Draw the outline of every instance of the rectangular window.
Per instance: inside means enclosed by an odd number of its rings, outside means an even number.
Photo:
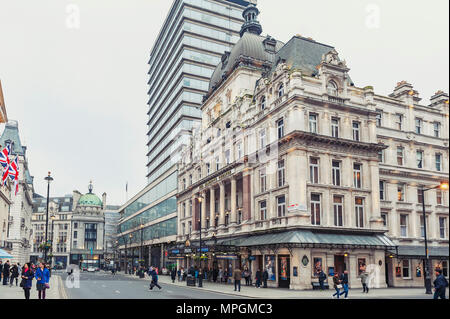
[[[243,143],[239,142],[236,147],[237,150],[236,154],[237,152],[237,159],[241,159],[243,157],[242,148],[242,144]]]
[[[314,184],[318,184],[319,182],[319,159],[315,158],[310,158],[310,182]]]
[[[278,182],[278,187],[283,187],[285,184],[285,162],[286,161],[282,160],[278,162],[278,168],[277,172]]]
[[[76,239],[77,239],[77,231],[74,231],[74,235],[73,238]]]
[[[354,175],[354,187],[357,188],[362,188],[361,173],[362,175],[362,164],[356,164],[355,162],[353,171]]]
[[[333,202],[334,214],[334,225],[340,227],[344,226],[343,225],[343,197],[341,196],[334,196]]]
[[[216,171],[220,170],[220,158],[218,157],[216,157]]]
[[[359,197],[355,198],[355,209],[356,223],[356,227],[360,228],[364,228],[364,198],[357,198]]]
[[[74,229],[77,229],[78,228],[78,224],[76,221],[74,224]]]
[[[436,190],[436,199],[437,205],[442,205],[442,191],[440,190]]]
[[[284,121],[285,120],[281,119],[277,122],[278,132],[278,139],[280,139],[284,137]]]
[[[182,206],[182,218],[185,218],[186,216],[186,203],[183,203]]]
[[[409,259],[407,260],[403,260],[402,265],[402,273],[403,279],[409,279],[411,278],[410,271],[410,261]]]
[[[341,162],[339,161],[333,161],[332,164],[332,181],[334,186],[341,186]]]
[[[446,261],[442,261],[442,272],[443,276],[447,278],[448,276],[448,262]]]
[[[381,181],[379,182],[380,194],[380,200],[385,200],[385,181]]]
[[[230,159],[231,153],[231,151],[230,150],[226,150],[225,153],[226,164],[229,165],[230,163],[231,157]]]
[[[401,237],[408,237],[408,215],[400,215],[400,233]]]
[[[315,114],[310,114],[309,119],[309,123],[310,133],[318,134],[317,133],[317,115]]]
[[[188,223],[188,234],[190,235],[192,232],[192,223],[190,220]]]
[[[210,163],[207,163],[206,165],[207,171],[207,175],[211,174],[210,173],[210,167],[211,167]]]
[[[353,140],[356,141],[360,141],[361,136],[360,135],[360,123],[358,122],[353,122]]]
[[[261,201],[260,204],[260,220],[266,220],[267,218],[267,202],[265,201]]]
[[[434,133],[434,137],[435,137],[439,138],[440,136],[440,130],[441,124],[439,122],[435,122],[434,124],[433,122]]]
[[[278,217],[285,217],[286,215],[286,203],[285,196],[281,196],[277,198],[277,207]]]
[[[402,130],[403,119],[403,115],[401,114],[396,114],[396,129],[398,130]]]
[[[424,195],[422,191],[422,187],[419,186],[417,189],[417,193],[418,203],[422,204],[424,200],[423,195]]]
[[[381,216],[383,220],[383,225],[386,229],[388,226],[388,217],[387,213],[381,213]]]
[[[380,163],[384,163],[384,150],[380,150],[382,151],[379,151],[378,156],[378,160]]]
[[[260,191],[261,193],[266,191],[267,188],[265,187],[267,186],[266,183],[267,176],[266,175],[266,168],[262,168],[261,170],[260,168]]]
[[[383,110],[379,109],[376,110],[377,114],[376,119],[376,123],[377,127],[381,127],[382,126],[382,122]]]
[[[438,153],[436,153],[435,156],[435,160],[436,170],[438,171],[442,171],[442,154]]]
[[[416,159],[417,167],[419,168],[423,168],[424,166],[424,160],[423,162],[424,155],[423,151],[417,151],[416,154]]]
[[[422,119],[418,118],[416,118],[415,121],[415,128],[416,134],[422,134],[422,126],[423,124]]]
[[[193,201],[191,199],[189,202],[189,216],[192,216],[193,205]]]
[[[441,239],[445,239],[447,236],[447,219],[444,217],[439,217],[439,227],[440,237]]]
[[[405,185],[403,184],[398,184],[397,188],[398,192],[398,201],[400,202],[404,202],[405,200]]]
[[[263,128],[260,132],[260,148],[262,148],[266,147],[266,130],[264,129]]]
[[[332,118],[331,124],[332,132],[332,137],[337,138],[339,138],[339,119],[337,118]]]
[[[402,147],[397,147],[397,163],[399,166],[403,166],[404,164],[404,160],[403,162],[404,156],[404,148]]]
[[[321,195],[319,194],[311,194],[311,224],[314,225],[320,225],[321,209]]]
[[[423,238],[425,237],[424,222],[423,216],[420,216],[420,227],[421,237]],[[429,233],[429,225],[428,227],[429,220],[427,215],[426,220],[426,227],[428,235]]]

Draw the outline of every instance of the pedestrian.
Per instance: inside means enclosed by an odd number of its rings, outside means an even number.
[[[19,276],[20,278],[22,271],[22,267],[20,263],[17,264],[18,268]]]
[[[251,269],[248,269],[248,276],[249,282],[249,286],[252,286],[252,273]]]
[[[435,291],[434,295],[434,299],[446,299],[446,289],[449,285],[448,281],[446,279],[443,275],[441,269],[436,269],[436,276],[437,276],[434,282]]]
[[[19,273],[18,266],[15,264],[11,267],[10,272],[10,287],[12,287],[15,279],[16,285],[17,287],[18,285],[18,281]]]
[[[245,281],[245,285],[248,286],[249,286],[248,272],[247,267],[245,267],[243,272],[242,275],[244,277]]]
[[[242,275],[241,271],[237,266],[236,269],[235,268],[233,276],[234,280],[234,284],[235,288],[234,291],[237,291],[237,288],[240,293],[241,288],[241,283]]]
[[[219,272],[217,268],[214,268],[213,271],[213,282],[216,283],[217,281]]]
[[[268,272],[267,267],[266,270],[265,268],[262,276],[263,283],[263,285],[264,283],[263,288],[268,288],[267,284],[268,276]]]
[[[327,278],[326,274],[325,274],[322,269],[319,274],[319,278],[320,288],[323,292],[324,289],[324,282]]]
[[[41,299],[45,299],[46,291],[49,287],[49,281],[50,275],[49,271],[44,262],[41,262],[35,273],[35,277],[37,281],[36,287],[38,292],[38,298]]]
[[[343,274],[342,274],[340,278],[341,285],[342,285],[344,290],[340,295],[346,294],[345,295],[345,299],[349,298],[348,297],[349,288],[348,285],[348,272],[346,269]]]
[[[0,283],[2,279],[3,268],[3,264],[1,260],[0,261]]]
[[[361,279],[361,281],[363,289],[363,293],[367,293],[369,292],[368,283],[369,274],[367,273],[365,268],[363,268],[361,274],[359,276]]]
[[[342,286],[339,279],[339,275],[340,274],[336,273],[333,278],[333,282],[336,293],[331,297],[334,299],[336,295],[337,299],[341,298],[340,297],[340,290],[342,287]]]
[[[30,263],[26,263],[23,268],[21,277],[22,279],[20,286],[22,287],[24,291],[25,299],[30,299],[30,291],[32,287],[32,281],[34,277],[34,274],[31,268],[31,267]]]
[[[218,273],[218,279],[221,284],[223,281],[223,271],[221,267],[220,266]]]
[[[172,283],[175,283],[177,273],[175,268],[174,267],[171,271],[171,275]]]
[[[259,268],[256,272],[255,278],[256,284],[256,288],[261,288],[261,271]]]
[[[150,274],[152,278],[150,286],[150,288],[148,289],[152,290],[155,286],[159,288],[161,291],[162,287],[158,285],[158,275],[155,268],[154,270],[152,267],[152,270]]]
[[[225,269],[224,272],[224,281],[226,285],[228,283],[229,275],[228,269]]]
[[[10,272],[10,264],[8,259],[7,261],[3,266],[3,285],[7,285],[8,283]]]
[[[178,280],[179,283],[181,280],[181,268],[179,268],[177,272]]]

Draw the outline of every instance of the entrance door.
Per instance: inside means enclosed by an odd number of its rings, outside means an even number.
[[[278,256],[278,276],[279,288],[285,288],[289,289],[290,285],[290,256]]]
[[[346,270],[345,267],[345,263],[344,256],[336,255],[335,256],[334,264],[335,268],[335,273],[341,274]]]

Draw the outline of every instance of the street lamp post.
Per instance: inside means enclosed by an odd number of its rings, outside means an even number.
[[[51,252],[53,256],[54,246],[54,238],[55,240],[54,231],[55,233],[54,228],[54,222],[55,218],[56,218],[54,214],[53,213],[51,217],[52,223],[52,225],[51,230],[52,228],[51,237]],[[51,264],[52,266],[52,263]]]
[[[50,184],[53,180],[54,179],[50,176],[52,172],[48,172],[48,176],[44,179],[46,180],[48,184],[47,195],[47,201],[46,220],[45,236],[44,251],[44,262],[47,263],[47,259],[48,241],[48,222],[49,204],[49,196]]]
[[[200,218],[199,224],[199,228],[200,230],[199,235],[199,239],[200,253],[199,251],[200,257],[200,265],[198,275],[198,287],[201,288],[203,287],[202,283],[203,279],[202,264],[202,212],[203,214],[201,205],[204,198],[200,194],[198,198],[197,198],[200,205],[199,210],[199,220]]]
[[[432,294],[431,275],[431,267],[430,263],[428,246],[427,239],[427,226],[426,219],[425,196],[425,191],[433,189],[437,189],[448,190],[449,186],[448,182],[442,182],[439,186],[431,188],[425,189],[422,185],[422,204],[423,214],[424,236],[425,245],[424,274],[424,283],[425,281],[426,294]]]
[[[140,243],[140,247],[139,262],[140,266],[143,266],[143,233],[144,225],[141,221],[140,230],[140,236],[141,234]]]

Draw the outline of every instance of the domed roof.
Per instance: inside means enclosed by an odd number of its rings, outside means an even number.
[[[83,206],[97,206],[102,207],[102,203],[101,199],[94,194],[93,193],[89,193],[82,196],[81,197],[78,203],[78,205]]]
[[[102,200],[91,191],[93,190],[92,181],[89,185],[89,193],[86,194],[80,197],[78,204],[80,206],[97,206],[102,207],[103,205]]]
[[[211,78],[209,86],[209,92],[210,94],[220,85],[224,78],[226,78],[239,62],[242,57],[251,58],[263,62],[273,63],[274,61],[275,54],[284,44],[281,42],[269,37],[262,36],[249,32],[245,32],[240,39],[235,45],[231,51],[226,53],[222,58],[222,62],[217,66]],[[270,45],[272,43],[274,47]]]

